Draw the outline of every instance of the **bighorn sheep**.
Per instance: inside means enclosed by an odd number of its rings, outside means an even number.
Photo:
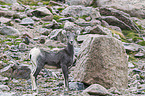
[[[32,90],[37,90],[36,79],[37,81],[37,76],[41,70],[46,64],[50,66],[53,66],[57,68],[62,68],[62,72],[64,76],[65,88],[66,86],[67,90],[69,90],[68,75],[69,67],[73,65],[74,48],[73,44],[74,38],[74,37],[73,33],[70,33],[69,36],[67,46],[63,49],[58,52],[47,52],[42,49],[41,49],[34,47],[34,48],[30,50],[30,58],[32,62],[32,65],[30,77],[32,82]]]

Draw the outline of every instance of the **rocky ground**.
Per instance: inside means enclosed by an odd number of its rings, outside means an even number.
[[[37,46],[46,50],[57,51],[65,47],[66,45],[66,36],[68,31],[75,33],[75,52],[76,58],[82,42],[86,39],[86,34],[94,34],[107,35],[111,37],[115,37],[123,43],[127,53],[128,57],[128,89],[124,90],[124,91],[113,88],[109,89],[102,88],[101,95],[112,95],[116,96],[120,95],[125,96],[141,96],[145,95],[145,47],[145,37],[144,39],[145,31],[145,22],[144,15],[138,15],[135,17],[128,11],[122,11],[118,8],[107,5],[110,7],[101,7],[102,2],[99,3],[100,7],[93,6],[89,5],[89,7],[78,5],[74,5],[70,6],[69,3],[64,3],[58,0],[54,1],[39,0],[18,0],[18,4],[13,0],[13,2],[5,3],[1,1],[0,2],[0,44],[1,42],[0,51],[0,96],[30,96],[34,95],[31,89],[31,80],[29,79],[30,69],[31,63],[29,57],[29,53],[30,49]],[[80,82],[74,82],[72,76],[69,77],[70,81],[70,91],[64,91],[63,80],[61,69],[50,69],[44,68],[40,73],[38,77],[38,85],[39,91],[38,96],[77,96],[85,94],[87,86]],[[72,68],[70,72],[74,69]],[[57,77],[54,75],[56,73]]]

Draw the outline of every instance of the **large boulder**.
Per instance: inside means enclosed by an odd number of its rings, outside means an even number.
[[[115,87],[119,89],[123,89],[127,88],[128,84],[128,65],[127,56],[124,48],[122,43],[118,40],[113,37],[110,37],[106,35],[100,35],[90,34],[86,39],[81,46],[81,49],[78,55],[78,60],[74,69],[71,74],[74,78],[74,81],[80,81],[88,85],[93,84],[99,84],[107,88]]]

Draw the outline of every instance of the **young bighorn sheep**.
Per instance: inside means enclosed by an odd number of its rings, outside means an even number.
[[[73,65],[74,48],[73,44],[74,38],[74,37],[73,33],[70,33],[69,36],[67,44],[67,46],[63,49],[56,53],[57,52],[47,52],[42,49],[41,49],[34,47],[34,48],[30,50],[30,58],[32,62],[32,65],[30,77],[32,82],[32,90],[37,90],[36,79],[37,81],[37,76],[43,67],[46,65],[52,66],[58,68],[62,68],[62,72],[64,76],[64,80],[65,88],[66,86],[67,90],[69,90],[68,75],[69,67]]]

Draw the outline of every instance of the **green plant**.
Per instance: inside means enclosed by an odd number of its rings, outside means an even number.
[[[11,4],[3,2],[4,1],[0,1],[0,5],[11,5]]]
[[[57,15],[53,15],[53,19],[55,19],[58,23],[59,21],[60,20],[58,19],[63,18],[63,17]]]
[[[137,44],[144,46],[145,46],[145,41],[142,41]]]

